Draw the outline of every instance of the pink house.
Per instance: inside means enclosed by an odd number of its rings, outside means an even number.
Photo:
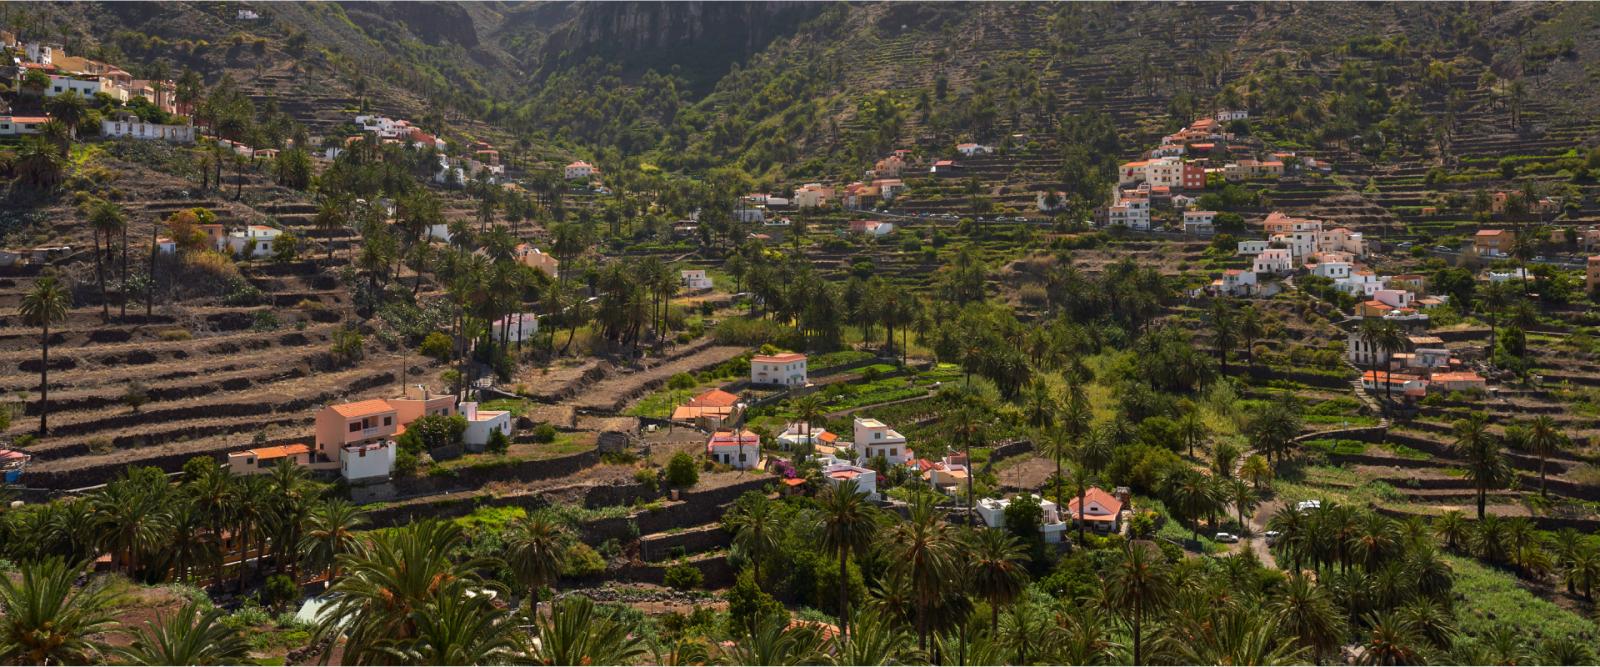
[[[392,467],[396,446],[393,439],[402,429],[397,409],[384,399],[372,399],[327,407],[317,413],[315,424],[316,442],[316,462],[320,464],[337,463],[346,478],[352,481],[387,478]]]

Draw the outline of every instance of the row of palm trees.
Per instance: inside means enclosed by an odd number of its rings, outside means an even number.
[[[274,574],[286,574],[297,581],[337,575],[337,557],[352,548],[365,519],[348,501],[322,499],[321,485],[308,480],[303,468],[284,463],[265,475],[237,476],[207,460],[199,459],[186,466],[182,481],[174,484],[156,468],[134,468],[105,486],[86,495],[0,513],[0,556],[19,562],[37,562],[53,558],[72,564],[104,557],[109,568],[145,582],[177,581],[220,588],[230,583],[241,590],[260,577],[269,562]]]

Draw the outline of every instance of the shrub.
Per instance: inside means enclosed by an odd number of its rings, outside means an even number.
[[[685,488],[693,486],[698,480],[698,472],[696,468],[694,457],[685,452],[680,451],[672,456],[666,468],[665,480],[670,486]]]
[[[88,448],[92,453],[99,454],[106,454],[115,451],[115,446],[112,440],[107,437],[97,437],[89,440],[86,444]]]
[[[428,334],[419,347],[419,353],[424,356],[432,358],[439,362],[443,362],[449,359],[453,350],[453,345],[449,336],[441,332],[434,331]]]
[[[161,340],[167,342],[177,342],[192,340],[192,334],[188,330],[180,329],[171,329],[161,331],[158,335]]]
[[[676,590],[685,591],[696,589],[702,587],[704,580],[703,573],[698,569],[686,564],[679,563],[671,566],[666,570],[664,577],[665,585]]]
[[[604,573],[606,566],[606,561],[593,548],[583,542],[574,542],[561,565],[561,575],[571,577],[589,577]]]
[[[697,384],[695,378],[691,375],[687,373],[680,373],[671,377],[668,382],[668,388],[676,390],[691,389]]]
[[[493,453],[504,453],[508,450],[510,443],[510,438],[501,429],[493,429],[490,434],[485,447],[486,451]]]
[[[655,470],[647,468],[640,468],[634,474],[634,480],[643,486],[651,493],[657,492],[659,488],[659,475]]]
[[[343,328],[333,333],[333,341],[330,352],[336,364],[343,367],[360,361],[364,356],[364,338],[354,328]]]
[[[134,412],[138,412],[141,407],[151,401],[150,397],[144,385],[137,381],[133,381],[127,388],[122,397],[122,402],[130,407]]]
[[[531,436],[534,442],[542,444],[547,444],[555,441],[558,435],[557,430],[551,424],[543,423],[534,428]]]
[[[300,590],[292,578],[285,574],[276,574],[268,577],[262,591],[262,602],[276,612],[282,612],[288,603],[295,601],[300,595]]]
[[[447,416],[439,415],[425,415],[414,420],[406,427],[406,431],[396,440],[402,449],[413,451],[429,450],[461,444],[467,425],[465,417],[458,415]]]

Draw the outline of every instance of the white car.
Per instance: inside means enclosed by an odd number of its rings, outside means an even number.
[[[1235,543],[1239,541],[1239,537],[1230,533],[1220,532],[1214,536],[1214,541],[1221,543]]]
[[[1297,511],[1304,512],[1321,509],[1321,504],[1320,500],[1307,500],[1297,503],[1296,507]]]
[[[1267,545],[1274,545],[1281,535],[1280,531],[1266,531],[1264,535]]]

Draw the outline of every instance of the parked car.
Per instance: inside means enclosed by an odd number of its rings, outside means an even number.
[[[1239,537],[1230,533],[1224,532],[1218,532],[1214,537],[1214,541],[1222,543],[1235,543],[1239,541]]]
[[[1320,500],[1307,500],[1297,503],[1296,507],[1297,511],[1304,512],[1320,509],[1321,505]]]
[[[1266,539],[1266,543],[1270,546],[1275,544],[1278,539],[1282,534],[1278,531],[1266,531],[1264,535]]]

